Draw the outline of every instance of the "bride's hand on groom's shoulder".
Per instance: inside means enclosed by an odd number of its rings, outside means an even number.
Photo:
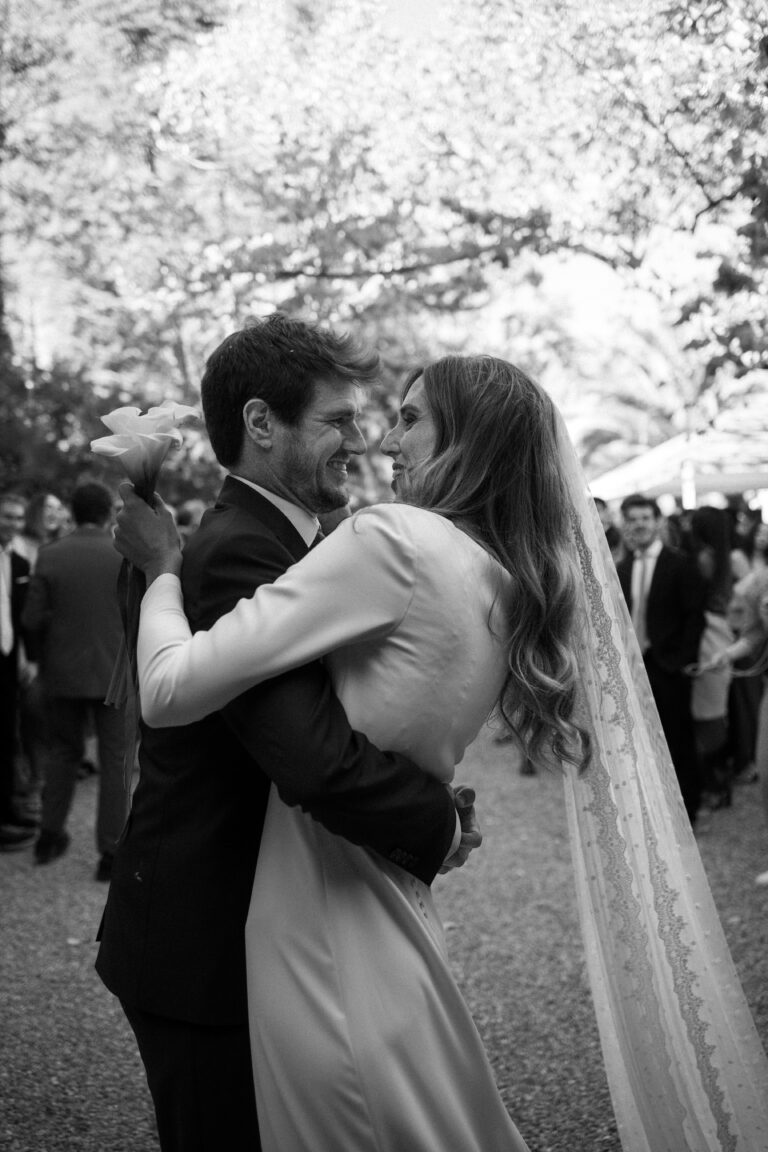
[[[439,870],[440,874],[444,874],[456,868],[463,866],[472,851],[480,846],[482,842],[482,837],[474,805],[476,796],[474,789],[470,787],[459,785],[453,789],[454,800],[461,827],[461,838],[458,847],[452,855],[447,859]]]

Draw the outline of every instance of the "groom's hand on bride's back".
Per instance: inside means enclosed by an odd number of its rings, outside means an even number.
[[[474,805],[475,799],[475,791],[470,787],[460,785],[453,789],[454,802],[461,827],[461,838],[458,846],[451,856],[447,858],[439,870],[440,874],[444,874],[463,865],[472,851],[480,846],[482,842],[482,834],[480,830]]]

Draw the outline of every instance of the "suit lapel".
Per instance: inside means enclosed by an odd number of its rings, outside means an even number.
[[[666,579],[670,564],[673,555],[667,547],[663,546],[656,560],[654,568],[653,575],[648,591],[649,599],[653,592],[663,585]]]
[[[626,557],[622,559],[617,567],[617,572],[619,580],[625,599],[630,610],[632,605],[631,586],[631,577],[633,561],[633,556],[630,552]]]
[[[230,476],[226,479],[218,497],[216,507],[221,509],[229,507],[238,509],[246,514],[259,520],[268,530],[274,534],[296,561],[306,555],[308,548],[300,534],[283,513],[272,503],[253,488]]]
[[[647,591],[648,600],[657,588],[663,584],[667,574],[673,553],[664,545],[656,559],[651,581]],[[617,572],[627,604],[631,613],[632,605],[632,575],[634,559],[633,554],[628,554],[617,567]]]

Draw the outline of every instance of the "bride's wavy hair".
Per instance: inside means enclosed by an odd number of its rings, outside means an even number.
[[[571,504],[561,472],[554,405],[542,388],[512,364],[489,355],[465,357],[451,356],[412,371],[404,382],[403,398],[416,380],[423,377],[425,397],[436,428],[436,442],[432,458],[411,477],[404,499],[453,520],[495,556],[512,578],[508,613],[508,673],[497,704],[500,715],[532,761],[566,761],[584,769],[590,757],[590,734],[575,722],[578,675],[574,649],[576,614],[576,562],[570,518]]]

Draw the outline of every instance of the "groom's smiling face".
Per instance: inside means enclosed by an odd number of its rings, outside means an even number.
[[[312,402],[295,427],[278,422],[274,441],[272,465],[280,477],[291,499],[314,513],[325,513],[344,506],[348,501],[348,465],[352,455],[365,453],[366,444],[358,425],[360,394],[358,386],[350,381],[322,381],[317,383]]]

